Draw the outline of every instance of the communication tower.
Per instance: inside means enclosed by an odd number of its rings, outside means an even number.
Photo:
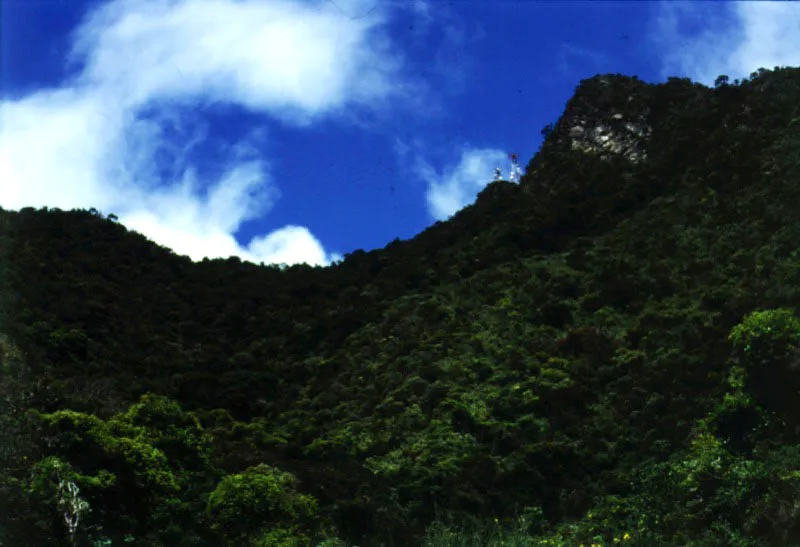
[[[518,155],[515,153],[510,153],[509,157],[511,161],[511,170],[510,174],[509,181],[514,182],[519,182],[521,177],[522,173],[521,169],[518,163]]]

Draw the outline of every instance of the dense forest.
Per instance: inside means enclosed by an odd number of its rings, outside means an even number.
[[[0,546],[139,546],[688,545],[800,545],[800,238],[800,69],[774,68],[732,83],[722,75],[712,89],[679,77],[656,85],[622,75],[601,75],[581,81],[518,184],[499,180],[488,185],[471,205],[413,238],[370,252],[356,251],[331,267],[256,265],[233,258],[192,263],[95,210],[26,209],[0,212]]]

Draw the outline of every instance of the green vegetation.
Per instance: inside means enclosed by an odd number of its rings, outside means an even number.
[[[661,545],[800,545],[800,320],[799,180],[800,176],[800,69],[775,69],[732,84],[722,76],[713,90],[676,77],[656,86],[615,74],[583,80],[518,185],[497,181],[482,191],[475,204],[413,238],[370,252],[356,251],[332,268],[257,266],[233,258],[192,263],[95,211],[24,210],[0,216],[0,545],[293,546]],[[594,127],[612,135],[614,149],[590,140]]]

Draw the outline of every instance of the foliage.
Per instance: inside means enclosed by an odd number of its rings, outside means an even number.
[[[783,545],[800,541],[797,467],[800,425],[793,406],[800,382],[798,353],[800,284],[798,165],[800,70],[761,70],[739,83],[720,77],[713,89],[676,77],[656,86],[622,75],[602,75],[582,81],[518,184],[496,183],[483,190],[474,204],[412,238],[371,252],[355,251],[334,267],[259,266],[236,259],[190,262],[95,211],[23,210],[0,216],[0,542],[16,545],[132,542],[145,545],[315,545],[323,540],[360,545],[458,544],[511,542],[536,545]],[[88,506],[71,535],[59,503],[70,483]],[[610,135],[618,151],[602,146],[590,136],[601,129]]]
[[[79,530],[85,537],[106,538],[119,542],[126,536],[169,542],[173,544],[190,545],[195,540],[187,536],[198,507],[203,501],[203,489],[208,491],[217,474],[209,464],[208,439],[194,417],[186,414],[173,402],[158,396],[146,395],[126,412],[104,420],[93,415],[66,410],[49,413],[36,413],[36,424],[42,452],[51,454],[33,465],[34,472],[26,482],[29,495],[28,503],[43,513],[54,510],[51,470],[63,467],[71,471],[67,479],[77,486],[91,509],[91,514],[81,521]],[[174,527],[179,523],[185,526],[182,538],[177,537]]]
[[[295,545],[298,540],[295,529],[302,524],[312,522],[317,512],[317,502],[313,496],[298,494],[294,489],[297,480],[291,475],[264,464],[249,468],[242,473],[226,476],[209,496],[206,510],[212,529],[222,532],[227,541],[232,545],[242,545],[248,537],[257,536],[256,545]],[[304,542],[308,543],[308,538],[304,537]]]
[[[744,388],[765,409],[775,411],[781,420],[785,420],[790,428],[797,424],[795,403],[800,384],[800,322],[790,309],[773,309],[753,312],[745,317],[741,324],[736,326],[732,331],[729,338],[740,353],[746,368],[746,384]]]

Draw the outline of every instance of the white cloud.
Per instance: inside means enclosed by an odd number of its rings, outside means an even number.
[[[314,9],[311,4],[280,0],[267,2],[222,0],[115,0],[94,12],[76,34],[71,58],[74,64],[83,66],[79,82],[110,89],[129,109],[154,100],[170,98],[220,100],[285,117],[292,121],[305,120],[343,104],[347,100],[367,100],[386,95],[391,88],[387,78],[393,69],[391,59],[380,56],[387,48],[377,40],[368,40],[370,28],[380,22],[380,13],[356,19]]]
[[[287,226],[265,236],[254,239],[247,249],[255,256],[269,256],[274,257],[273,262],[291,264],[298,262],[298,256],[309,257],[315,260],[307,261],[311,264],[319,264],[329,260],[334,261],[341,260],[342,256],[337,254],[328,256],[316,240],[305,227],[297,226]]]
[[[263,118],[302,126],[355,106],[377,107],[413,93],[403,85],[402,63],[380,30],[385,18],[384,10],[368,8],[362,0],[342,0],[339,4],[357,16],[344,16],[327,2],[300,2],[285,0],[113,0],[92,10],[73,34],[74,46],[67,58],[74,75],[59,87],[0,101],[0,177],[3,181],[0,205],[10,209],[33,206],[96,208],[117,214],[124,224],[192,259],[237,256],[252,261],[323,264],[333,259],[307,229],[292,225],[254,239],[244,248],[233,237],[244,221],[266,212],[279,196],[263,151],[264,131],[262,127],[211,155],[224,155],[212,169],[192,164],[191,155],[200,145],[208,145],[208,128],[197,108],[215,103],[234,105]]]
[[[495,167],[504,167],[508,162],[506,153],[496,149],[479,149],[468,147],[462,151],[460,160],[456,165],[448,166],[442,173],[438,172],[424,160],[418,159],[416,169],[418,174],[428,185],[426,197],[429,213],[438,220],[446,219],[473,202],[480,191],[493,180],[493,175]]]
[[[745,78],[761,67],[772,70],[775,66],[800,66],[800,3],[759,1],[758,2],[710,3],[684,3],[680,2],[662,3],[656,21],[656,43],[659,50],[665,52],[662,76],[685,76],[707,85],[712,85],[717,76],[724,74],[729,76],[732,80]]]

